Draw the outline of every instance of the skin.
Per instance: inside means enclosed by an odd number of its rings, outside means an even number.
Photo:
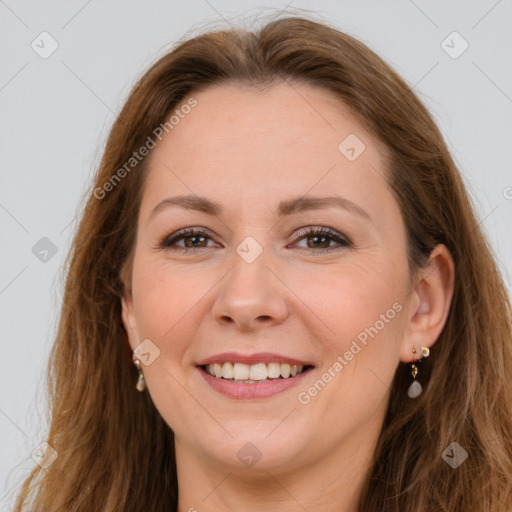
[[[132,350],[146,338],[160,349],[159,357],[143,369],[149,393],[160,414],[175,433],[179,491],[179,511],[266,511],[278,508],[282,512],[305,510],[354,511],[388,406],[390,387],[399,361],[411,362],[422,346],[433,347],[445,323],[453,291],[454,262],[443,244],[433,250],[429,268],[410,280],[406,254],[406,234],[399,208],[384,178],[386,170],[382,147],[331,93],[309,85],[279,83],[263,92],[241,84],[220,84],[194,94],[198,104],[152,151],[141,205],[132,269],[122,302],[123,320]],[[195,363],[225,351],[244,353],[273,352],[308,361],[315,366],[299,386],[266,399],[233,400],[208,387]],[[403,307],[367,343],[308,404],[299,403],[297,395],[312,386],[350,347],[359,334],[379,320],[396,303]],[[371,219],[334,207],[297,213],[281,218],[276,213],[279,201],[298,196],[327,196],[335,194],[348,198],[367,212]],[[165,198],[192,193],[219,202],[225,210],[218,216],[171,206],[151,216],[152,209]],[[186,227],[206,227],[213,235],[202,242],[193,237],[177,240],[172,248],[159,248],[159,240]],[[353,244],[345,248],[331,238],[315,243],[314,235],[297,235],[298,229],[310,226],[328,226]],[[337,147],[350,134],[355,134],[367,147],[355,161],[349,161]],[[264,250],[254,262],[248,263],[235,250],[250,235]],[[250,441],[262,457],[250,468],[237,457],[238,451]],[[184,254],[185,243],[195,251]]]

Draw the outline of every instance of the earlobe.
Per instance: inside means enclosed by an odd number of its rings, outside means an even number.
[[[433,347],[444,327],[449,311],[453,294],[455,272],[453,259],[448,249],[442,244],[438,244],[431,253],[428,267],[421,272],[419,281],[413,292],[413,299],[411,299],[411,311],[401,349],[400,358],[402,362],[410,362],[412,351],[415,347]]]

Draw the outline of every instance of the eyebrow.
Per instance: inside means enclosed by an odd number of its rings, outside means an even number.
[[[299,196],[299,197],[281,201],[278,206],[277,213],[279,217],[287,216],[306,211],[330,208],[336,208],[341,209],[365,218],[371,220],[370,216],[366,211],[356,204],[348,199],[340,196],[314,197]],[[221,204],[202,196],[194,195],[178,195],[180,196],[170,197],[163,200],[155,206],[150,215],[150,219],[157,213],[163,210],[173,207],[178,207],[187,210],[194,210],[214,216],[218,216],[222,213],[223,209]]]

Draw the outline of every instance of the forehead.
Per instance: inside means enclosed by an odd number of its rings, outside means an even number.
[[[265,159],[270,151],[274,160],[280,156],[287,157],[294,153],[309,157],[307,161],[315,159],[319,154],[339,157],[339,143],[350,134],[356,135],[367,146],[376,146],[376,142],[344,103],[329,91],[303,83],[280,82],[264,89],[237,83],[226,83],[207,88],[194,95],[198,104],[172,131],[165,140],[173,145],[176,160],[185,155],[188,162],[218,155],[226,159],[240,157],[256,157],[257,161]],[[179,150],[191,147],[195,149],[193,153]]]
[[[345,105],[332,93],[323,89],[302,83],[281,82],[261,90],[244,84],[228,83],[209,87],[192,95],[198,103],[163,137],[151,154],[146,198],[154,202],[169,195],[197,193],[206,196],[215,196],[220,202],[253,201],[263,209],[276,197],[304,195],[311,191],[316,195],[340,191],[353,200],[363,201],[369,191],[373,196],[385,194],[383,147],[364,127]]]

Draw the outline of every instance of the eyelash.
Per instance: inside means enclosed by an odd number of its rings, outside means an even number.
[[[300,237],[298,241],[308,237],[315,236],[327,237],[340,244],[338,247],[333,247],[317,249],[313,248],[298,248],[302,250],[312,250],[318,254],[323,254],[345,248],[352,247],[352,243],[345,237],[330,228],[322,227],[309,227],[299,230],[296,234]],[[173,234],[164,237],[159,241],[158,246],[161,249],[176,250],[186,254],[192,252],[203,249],[207,249],[209,247],[201,247],[191,248],[176,246],[172,246],[179,240],[195,236],[204,236],[213,239],[208,231],[200,228],[186,228]]]

